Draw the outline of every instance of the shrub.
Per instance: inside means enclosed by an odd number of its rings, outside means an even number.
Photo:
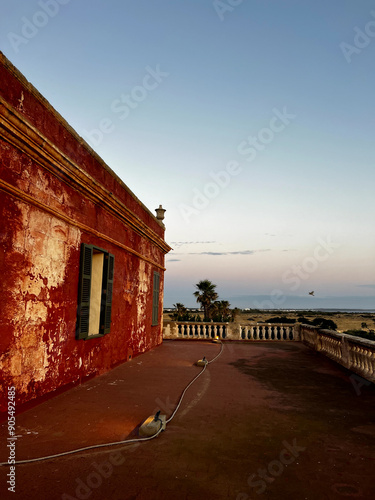
[[[319,317],[318,318],[314,318],[312,321],[303,317],[300,317],[299,320],[302,323],[309,325],[316,326],[323,329],[337,330],[337,326],[335,322],[334,321]]]
[[[265,321],[265,323],[279,323],[292,324],[296,322],[296,319],[288,318],[285,316],[281,316],[283,317],[273,317]]]
[[[319,328],[326,329],[337,330],[337,325],[333,320],[329,320],[324,318],[315,318],[312,322],[313,325],[316,326],[321,327]]]
[[[344,332],[346,334],[363,338],[370,340],[375,341],[375,333],[372,329],[370,332],[367,332],[362,330],[358,330],[352,329],[354,330],[348,330]]]

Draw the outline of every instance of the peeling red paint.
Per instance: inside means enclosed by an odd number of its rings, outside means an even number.
[[[23,78],[0,53],[0,96],[10,109],[15,108],[21,113],[17,119],[22,125],[25,118],[60,151],[111,193],[103,202],[95,202],[88,188],[79,188],[56,167],[54,171],[48,171],[42,162],[16,145],[10,143],[4,131],[6,127],[0,126],[0,182],[4,181],[4,188],[0,183],[0,216],[3,223],[0,235],[0,264],[3,275],[0,323],[0,370],[5,389],[9,384],[15,386],[19,405],[79,382],[89,377],[103,373],[112,367],[162,343],[161,322],[164,256],[169,248],[154,244],[158,239],[163,242],[164,228],[119,180],[63,121],[51,107]],[[115,269],[111,332],[103,337],[77,341],[75,337],[81,243],[91,244],[104,249],[115,256]],[[150,237],[110,210],[111,196],[116,197],[155,237]],[[159,326],[151,326],[154,270],[160,273],[161,282]],[[1,409],[5,409],[5,394],[2,394]],[[22,95],[22,107],[17,107]]]

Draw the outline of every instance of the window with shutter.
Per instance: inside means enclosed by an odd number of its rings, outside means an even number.
[[[101,333],[106,334],[110,332],[111,319],[112,305],[113,287],[114,267],[114,256],[108,253],[105,258],[105,270],[104,277],[105,287],[103,290],[103,305],[101,323]]]
[[[81,250],[80,269],[77,316],[76,336],[78,339],[87,338],[89,331],[89,319],[90,305],[91,283],[91,272],[93,248],[90,246],[83,244]]]
[[[81,253],[77,316],[76,339],[85,339],[100,336],[110,332],[112,306],[114,267],[114,256],[104,250],[91,245],[82,244]]]
[[[154,326],[158,325],[159,321],[159,297],[160,279],[160,275],[158,272],[154,272],[153,277],[153,297],[152,318],[152,325]]]

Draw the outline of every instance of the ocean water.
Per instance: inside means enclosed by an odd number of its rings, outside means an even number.
[[[348,313],[355,314],[353,313],[362,314],[362,313],[369,314],[375,314],[375,309],[350,309],[328,308],[311,308],[307,309],[299,308],[294,309],[288,308],[290,309],[270,309],[266,311],[270,311],[275,312],[275,311],[284,312],[289,312],[308,311],[306,310],[321,312],[327,312]]]
[[[331,312],[375,313],[375,296],[322,296],[317,293],[313,296],[307,294],[302,296],[280,295],[238,295],[229,295],[220,294],[220,300],[228,300],[232,308],[237,307],[241,309],[247,308],[265,310],[315,310]],[[165,289],[164,308],[173,308],[173,303],[180,302],[189,308],[195,308],[199,306],[192,295],[182,291],[169,297],[171,290]]]

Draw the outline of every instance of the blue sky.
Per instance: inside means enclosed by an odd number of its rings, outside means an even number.
[[[194,306],[194,284],[206,277],[217,284],[220,297],[238,305],[253,307],[281,307],[306,302],[315,308],[314,298],[307,293],[315,289],[316,303],[338,306],[375,307],[374,162],[375,89],[375,1],[323,0],[220,0],[132,0],[14,0],[2,2],[1,31],[1,50],[125,182],[151,211],[162,203],[166,211],[166,240],[175,249],[166,258],[165,306],[178,302]]]

